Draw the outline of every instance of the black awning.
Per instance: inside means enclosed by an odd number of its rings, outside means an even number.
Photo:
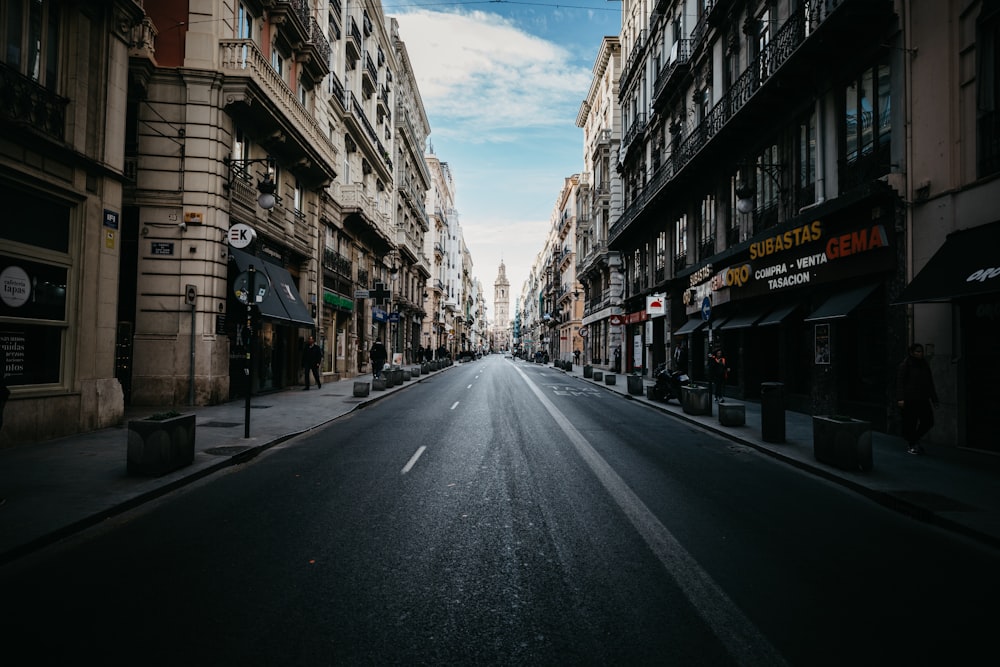
[[[263,300],[257,304],[262,316],[270,319],[289,322],[301,326],[315,326],[308,311],[302,303],[301,297],[288,272],[283,268],[237,249],[229,250],[240,272],[246,271],[251,264],[256,270],[268,276],[270,286]]]
[[[757,326],[760,327],[780,324],[799,307],[799,303],[793,303],[778,308],[772,311],[757,322]]]
[[[684,335],[694,333],[703,327],[707,323],[703,320],[699,319],[690,319],[683,325],[680,328],[673,332],[673,335]]]
[[[738,315],[734,316],[720,326],[715,328],[722,330],[731,330],[751,327],[759,321],[764,316],[763,312],[758,311],[747,314]]]
[[[997,254],[997,249],[1000,245],[1000,221],[989,224],[962,230],[949,234],[943,246],[937,251],[903,291],[894,304],[904,304],[922,302],[944,302],[962,298],[1000,292],[1000,258]]]
[[[272,264],[267,264],[267,270],[270,276],[273,290],[277,295],[287,312],[287,319],[302,326],[313,327],[314,323],[309,309],[303,301],[299,292],[289,272],[282,267]]]
[[[828,299],[803,321],[807,322],[845,318],[866,299],[878,286],[873,284],[838,293]]]

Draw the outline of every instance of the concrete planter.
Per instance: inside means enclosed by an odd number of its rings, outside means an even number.
[[[372,390],[377,391],[385,391],[387,388],[387,383],[385,377],[375,378],[372,381]]]
[[[813,447],[815,460],[846,470],[871,470],[873,466],[871,428],[870,422],[839,416],[813,416]]]
[[[366,382],[360,381],[355,381],[353,387],[353,397],[367,397],[370,392],[370,384]]]
[[[594,371],[593,374],[592,379],[597,382],[599,382],[603,381],[604,374],[603,371]]]
[[[605,374],[604,381],[606,385],[616,385],[616,374]]]
[[[642,376],[638,375],[629,375],[627,378],[627,390],[630,395],[643,395],[644,391],[644,380]]]
[[[706,386],[696,385],[688,385],[681,388],[681,401],[682,409],[685,413],[693,415],[712,415],[712,401],[710,389]]]
[[[717,405],[718,409],[718,416],[720,424],[724,426],[742,426],[746,424],[745,409],[745,404],[736,402],[722,402]]]
[[[422,371],[420,366],[415,366],[410,369],[411,377],[418,377],[420,376]]]
[[[585,365],[583,368],[583,377],[589,379],[593,377],[594,370],[591,365]]]
[[[129,474],[150,475],[162,475],[193,463],[195,440],[195,414],[166,413],[162,418],[152,417],[140,420],[132,420],[128,421],[127,470]]]

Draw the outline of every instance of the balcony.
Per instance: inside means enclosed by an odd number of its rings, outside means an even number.
[[[638,113],[629,127],[622,140],[620,149],[621,161],[625,162],[628,155],[633,148],[638,148],[641,144],[641,140],[645,133],[646,127],[646,115],[643,113]]]
[[[305,73],[313,82],[319,82],[330,72],[331,46],[315,18],[309,18],[309,38],[298,52],[295,60],[302,65]]]
[[[364,53],[364,69],[362,75],[362,91],[365,98],[370,98],[374,93],[377,88],[377,82],[378,78],[376,66],[370,54]]]
[[[353,70],[362,53],[362,39],[361,32],[354,17],[349,17],[348,22],[348,37],[345,43],[345,49],[347,68],[349,70]]]
[[[308,112],[288,86],[270,65],[252,40],[224,39],[219,42],[220,71],[224,74],[222,96],[228,109],[236,116],[249,118],[253,124],[269,132],[273,130],[279,133],[281,138],[275,146],[295,160],[306,155],[309,166],[301,170],[300,176],[306,181],[316,183],[331,181],[335,177],[336,151],[314,115]]]
[[[336,251],[329,248],[325,248],[323,258],[323,267],[350,280],[352,269],[352,264],[350,259],[342,255]]]
[[[349,90],[345,92],[344,104],[345,112],[343,117],[348,130],[352,137],[367,157],[370,164],[375,166],[382,181],[387,183],[392,181],[392,160],[367,116],[361,104],[353,93]]]
[[[758,137],[744,133],[743,128],[773,126],[776,115],[784,113],[788,105],[787,90],[808,90],[814,85],[816,63],[829,61],[836,72],[851,72],[868,57],[865,51],[842,46],[835,59],[830,60],[830,44],[874,44],[894,18],[891,0],[842,0],[837,6],[831,3],[814,6],[807,17],[805,6],[800,6],[779,29],[765,49],[730,87],[701,123],[691,128],[670,156],[657,169],[641,191],[629,201],[608,234],[611,247],[640,216],[653,200],[674,195],[682,196],[685,188],[679,176],[708,176],[718,168],[720,160],[726,162],[751,148]]]
[[[620,90],[624,90],[628,88],[630,82],[637,74],[641,66],[645,59],[646,34],[646,30],[640,30],[638,33],[620,77]]]
[[[388,210],[388,197],[381,201],[368,195],[362,184],[335,184],[335,199],[340,203],[345,221],[345,226],[370,245],[377,254],[384,254],[391,249],[395,236]]]
[[[280,47],[289,50],[296,50],[310,39],[310,12],[307,0],[274,0],[268,12],[268,19],[272,26],[277,26],[277,42]]]
[[[37,132],[51,140],[63,142],[65,137],[66,113],[70,101],[53,93],[0,62],[0,116],[4,123],[16,126],[17,130],[11,132],[9,136],[22,132],[32,133]]]
[[[669,105],[676,95],[682,91],[686,84],[690,73],[691,40],[683,39],[674,43],[671,49],[669,60],[657,77],[654,86],[654,95],[653,100],[654,108],[661,109]]]

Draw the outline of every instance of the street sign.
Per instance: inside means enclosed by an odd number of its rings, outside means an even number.
[[[239,274],[234,281],[233,286],[234,292],[237,298],[241,303],[246,304],[249,302],[258,303],[262,302],[268,292],[270,285],[268,275],[262,271],[258,270],[254,272],[254,285],[249,285],[249,272],[244,271]]]
[[[368,299],[370,296],[369,290],[365,289],[356,289],[354,293],[354,299]]]
[[[703,300],[701,306],[701,311],[702,317],[704,321],[708,321],[711,316],[711,303],[710,298],[706,296]]]
[[[242,223],[235,223],[228,229],[228,240],[230,245],[235,248],[240,249],[247,247],[252,243],[256,236],[254,229],[247,225]]]

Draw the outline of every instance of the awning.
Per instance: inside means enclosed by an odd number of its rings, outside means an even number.
[[[1000,292],[1000,259],[997,255],[997,249],[1000,245],[1000,221],[990,224],[961,230],[948,235],[944,244],[930,259],[924,267],[905,288],[894,304],[902,304],[922,302],[944,302],[956,299]]]
[[[780,324],[799,307],[799,303],[793,303],[778,308],[772,311],[756,323],[758,327]]]
[[[763,317],[764,313],[760,311],[747,314],[736,315],[717,328],[721,330],[731,330],[751,327],[759,320]]]
[[[869,285],[836,294],[828,299],[803,321],[809,322],[842,318],[847,316],[858,306],[876,289],[878,285]]]
[[[237,249],[230,248],[230,252],[240,272],[245,272],[251,264],[258,271],[262,271],[268,275],[270,286],[264,298],[258,305],[261,315],[268,318],[289,322],[296,325],[312,327],[314,323],[288,271],[281,267]]]
[[[684,335],[693,333],[702,328],[705,324],[704,320],[695,318],[689,320],[677,330],[673,332],[673,335]]]

